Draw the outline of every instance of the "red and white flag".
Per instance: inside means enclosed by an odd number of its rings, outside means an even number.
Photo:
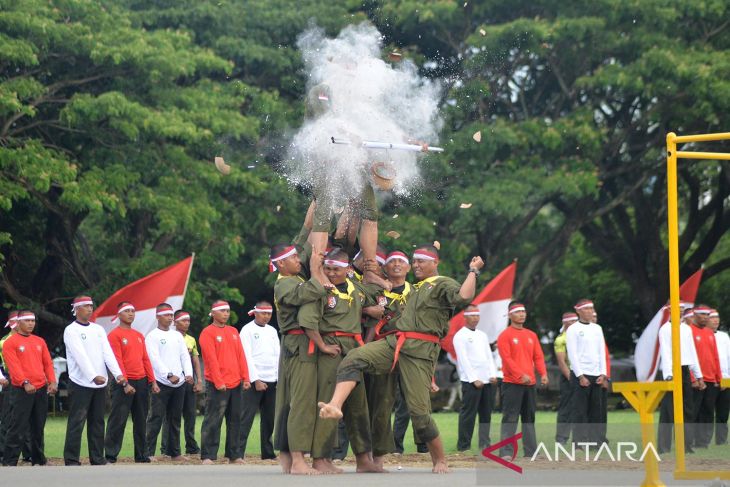
[[[472,302],[480,308],[480,320],[476,328],[486,333],[490,343],[496,341],[499,335],[507,327],[507,317],[508,305],[512,297],[517,265],[516,261],[504,269],[488,283]],[[466,324],[463,311],[453,317],[450,321],[450,326],[448,334],[441,342],[442,348],[448,352],[452,359],[456,359],[453,344],[453,336]]]
[[[670,320],[670,309],[668,303],[658,311],[649,323],[642,333],[636,344],[634,358],[637,380],[640,382],[653,382],[660,364],[659,343],[659,330],[662,325]],[[701,280],[703,269],[700,269],[687,279],[680,287],[680,300],[690,304],[694,304]]]
[[[120,302],[127,301],[131,302],[136,308],[135,320],[132,327],[145,335],[156,327],[156,306],[164,301],[169,304],[176,310],[182,307],[194,259],[194,255],[175,264],[140,279],[123,287],[115,292],[100,305],[96,308],[92,316],[92,320],[102,326],[109,333],[117,324],[112,322],[117,312],[117,306]]]

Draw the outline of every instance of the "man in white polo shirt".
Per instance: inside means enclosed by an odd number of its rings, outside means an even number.
[[[606,380],[606,346],[602,328],[597,324],[592,322],[594,315],[594,306],[592,301],[585,299],[580,299],[574,307],[579,320],[567,329],[566,336],[567,351],[572,373],[574,412],[574,442],[589,442],[602,443],[604,439],[600,428],[594,426],[602,422],[602,415],[603,399],[602,386]]]
[[[718,310],[712,309],[709,315],[709,320],[708,327],[714,331],[716,344],[718,351],[722,379],[726,379],[730,378],[730,337],[727,332],[718,330],[720,323],[720,318]],[[726,444],[728,439],[728,418],[730,414],[730,388],[721,388],[716,400],[715,409],[715,443],[718,445]]]
[[[478,439],[480,450],[490,445],[490,427],[494,396],[492,390],[497,380],[496,368],[493,360],[488,337],[483,331],[476,329],[480,318],[479,308],[475,305],[469,305],[464,313],[466,323],[454,336],[453,343],[457,361],[457,367],[462,389],[462,405],[459,415],[457,449],[461,451],[470,451],[475,419],[478,413],[479,418]]]
[[[260,412],[260,433],[261,459],[276,459],[272,441],[275,413],[275,401],[280,351],[279,335],[276,329],[268,324],[272,315],[272,304],[266,301],[259,301],[248,314],[254,317],[252,321],[241,328],[240,335],[247,362],[251,384],[251,388],[243,391],[243,401],[241,425],[241,445],[244,456],[248,438],[256,413]]]
[[[90,464],[95,465],[103,465],[107,463],[104,456],[105,402],[108,379],[107,369],[112,373],[120,387],[127,387],[126,382],[108,340],[105,330],[99,325],[89,321],[94,309],[92,297],[86,296],[78,296],[73,300],[72,309],[75,320],[66,327],[64,334],[69,382],[68,386],[70,403],[64,449],[64,461],[67,466],[80,465],[81,436],[86,422]]]
[[[683,311],[683,316],[680,322],[680,339],[683,400],[685,440],[685,450],[688,454],[693,452],[693,429],[690,422],[693,415],[693,388],[704,388],[703,377],[699,362],[691,329],[686,320],[691,318],[693,314],[690,304],[682,303]],[[667,392],[661,402],[657,442],[658,452],[663,454],[671,449],[674,422],[673,393]],[[659,347],[661,363],[662,380],[672,380],[673,375],[672,344],[672,323],[668,321],[661,325],[659,333]]]
[[[185,388],[181,387],[186,383],[193,384],[193,371],[190,356],[182,335],[171,327],[174,311],[168,303],[160,303],[156,309],[158,327],[147,334],[145,341],[149,357],[160,393],[152,395],[150,411],[147,422],[147,433],[145,445],[146,454],[150,459],[154,457],[158,436],[165,416],[168,422],[168,436],[166,440],[166,453],[175,461],[187,460],[180,452],[180,429]]]

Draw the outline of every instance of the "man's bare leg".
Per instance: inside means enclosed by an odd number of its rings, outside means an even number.
[[[290,472],[293,475],[319,475],[320,472],[310,467],[305,458],[303,452],[299,451],[291,451],[292,462]]]
[[[360,245],[366,262],[369,263],[376,262],[376,258],[378,234],[378,225],[377,221],[369,220],[363,220],[361,226],[359,238]],[[364,282],[375,284],[387,290],[391,290],[392,284],[387,280],[383,278],[371,270],[364,269]]]
[[[282,473],[287,474],[291,474],[292,461],[292,457],[290,453],[284,451],[280,451],[279,456],[279,462],[282,469]]]
[[[427,445],[432,459],[433,467],[432,472],[441,474],[444,473],[450,473],[450,469],[448,467],[441,438],[438,436],[426,444]]]
[[[358,382],[352,381],[337,382],[332,398],[328,403],[318,402],[318,406],[320,409],[319,416],[324,419],[341,419],[343,415],[342,411],[342,407],[344,403],[356,386]]]
[[[371,452],[363,452],[365,453],[356,454],[356,473],[386,473],[387,471],[383,469],[382,464],[380,465],[376,464],[371,456]]]
[[[312,254],[310,257],[310,274],[326,288],[332,288],[334,287],[324,273],[322,269],[321,260],[321,254],[324,254],[327,246],[328,238],[327,232],[311,232],[310,235],[309,240],[312,246]]]

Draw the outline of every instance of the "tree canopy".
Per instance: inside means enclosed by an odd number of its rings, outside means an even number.
[[[387,201],[380,227],[383,244],[406,249],[419,242],[442,241],[443,273],[461,276],[469,255],[484,255],[491,275],[519,257],[516,294],[534,310],[532,321],[544,329],[557,329],[560,313],[585,294],[593,297],[613,348],[630,350],[632,337],[667,298],[665,135],[728,131],[725,113],[730,112],[730,41],[727,3],[719,0],[676,3],[663,0],[635,2],[533,0],[465,2],[439,0],[343,2],[266,0],[101,0],[0,0],[0,299],[7,308],[17,304],[37,310],[47,337],[56,339],[68,318],[68,298],[85,291],[102,300],[118,287],[197,252],[185,306],[201,318],[213,298],[231,299],[236,310],[270,294],[272,279],[266,274],[268,245],[293,238],[300,226],[309,199],[275,171],[289,136],[302,121],[305,83],[295,38],[312,23],[334,36],[345,25],[369,20],[384,33],[384,56],[395,47],[417,63],[422,74],[443,83],[444,154],[424,160],[425,187],[417,198]],[[724,291],[730,281],[730,167],[721,161],[682,162],[680,166],[682,278],[707,265],[699,298],[730,314]],[[218,173],[211,161],[220,154],[233,166],[229,176]],[[390,229],[402,234],[397,241],[386,235]],[[728,150],[719,143],[708,150]]]

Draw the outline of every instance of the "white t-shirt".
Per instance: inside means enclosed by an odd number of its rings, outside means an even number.
[[[260,380],[264,382],[277,382],[278,378],[278,368],[280,352],[280,344],[278,332],[275,328],[268,324],[261,326],[257,325],[254,320],[242,327],[240,334],[249,372],[250,381]]]
[[[107,338],[104,328],[90,321],[86,326],[75,320],[65,328],[63,337],[66,350],[67,366],[69,379],[77,385],[90,388],[102,388],[106,386],[108,381],[100,385],[94,383],[93,378],[100,376],[108,379],[107,368],[115,378],[123,374],[122,373]]]
[[[461,381],[472,383],[477,380],[488,383],[490,379],[497,377],[497,372],[492,355],[487,335],[483,331],[477,330],[472,330],[464,326],[454,335],[453,344],[457,359],[457,370]]]
[[[726,331],[717,331],[715,334],[716,343],[719,357],[721,370],[723,379],[730,378],[730,337]]]
[[[170,387],[180,387],[185,383],[184,377],[193,375],[191,359],[183,336],[171,327],[166,331],[156,328],[148,333],[144,340],[156,380],[160,383]],[[180,378],[178,384],[172,384],[166,376],[170,373]]]
[[[567,351],[571,369],[577,377],[584,375],[595,376],[606,375],[606,348],[604,336],[601,327],[595,323],[583,323],[579,321],[568,328],[566,335],[566,339]]]
[[[702,373],[700,368],[691,327],[682,321],[680,324],[680,335],[681,365],[689,367],[690,371],[696,379],[702,378]],[[666,379],[673,376],[672,369],[673,364],[672,357],[672,330],[670,322],[666,322],[660,327],[659,336],[659,340],[662,376]]]

